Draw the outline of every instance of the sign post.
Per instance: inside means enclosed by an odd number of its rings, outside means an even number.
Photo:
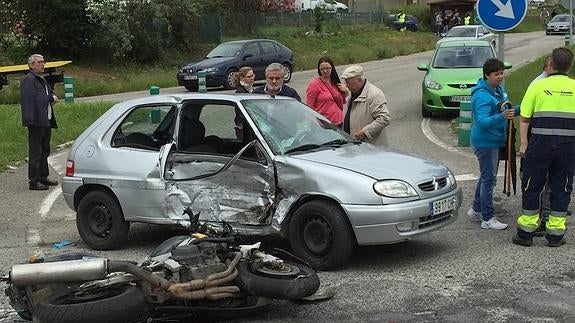
[[[498,58],[502,61],[504,60],[504,32],[512,29],[519,25],[526,15],[528,6],[527,4],[527,0],[508,0],[504,3],[505,0],[477,0],[477,13],[479,18],[486,27],[494,31],[499,32]]]

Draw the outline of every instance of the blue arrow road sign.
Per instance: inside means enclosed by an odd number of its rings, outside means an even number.
[[[494,31],[506,31],[515,28],[525,17],[527,10],[527,0],[477,0],[477,14],[485,26]]]

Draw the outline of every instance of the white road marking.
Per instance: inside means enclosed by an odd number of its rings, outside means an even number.
[[[46,218],[47,215],[54,203],[57,199],[62,193],[62,189],[59,187],[55,187],[53,191],[42,201],[39,213],[42,219]]]
[[[456,181],[460,182],[461,181],[468,181],[477,180],[478,178],[479,177],[474,174],[462,174],[458,175],[455,175],[455,177]]]
[[[462,151],[440,140],[433,132],[430,126],[430,118],[423,118],[421,124],[421,128],[422,132],[427,139],[438,146],[450,152],[456,153],[463,156],[470,158],[475,158],[472,154]]]
[[[29,229],[27,234],[26,243],[31,246],[38,246],[43,243],[40,233],[38,229]]]

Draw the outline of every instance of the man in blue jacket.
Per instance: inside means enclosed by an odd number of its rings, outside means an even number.
[[[502,84],[504,76],[504,63],[492,57],[483,64],[483,78],[479,79],[477,85],[473,88],[471,98],[473,122],[471,132],[471,143],[478,161],[480,172],[480,177],[478,181],[472,206],[468,212],[469,219],[476,221],[481,221],[481,228],[500,230],[506,229],[508,225],[500,222],[494,217],[493,198],[493,191],[495,186],[499,160],[499,149],[505,146],[507,134],[507,123],[518,113],[518,108],[500,110],[501,104],[509,99]]]
[[[59,183],[48,179],[49,171],[47,159],[50,153],[51,128],[58,128],[52,107],[52,104],[58,102],[58,97],[54,94],[52,89],[43,76],[45,62],[43,56],[39,54],[33,54],[28,59],[28,63],[30,70],[20,83],[22,116],[22,125],[28,129],[29,161],[28,173],[29,179],[29,190],[47,190],[50,186],[54,186]]]

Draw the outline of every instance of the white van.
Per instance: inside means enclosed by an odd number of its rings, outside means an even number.
[[[334,0],[296,0],[296,12],[307,11],[313,11],[316,7],[321,6],[325,8],[327,12],[348,12],[348,6],[342,3],[340,3]]]

